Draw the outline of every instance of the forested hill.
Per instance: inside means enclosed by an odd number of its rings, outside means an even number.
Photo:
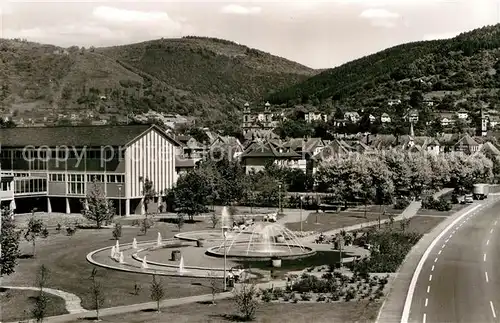
[[[105,113],[111,109],[123,114],[146,111],[151,109],[200,117],[200,120],[208,122],[226,117],[238,120],[234,116],[246,101],[260,100],[272,91],[288,87],[318,73],[315,70],[288,60],[226,40],[201,37],[185,37],[178,39],[162,39],[121,46],[102,48],[80,48],[76,46],[65,48],[19,40],[0,39],[0,105],[3,111],[18,110],[21,115],[25,111],[35,111],[42,115],[52,112],[77,112],[91,109],[97,113]]]
[[[500,89],[500,74],[496,72],[500,67],[500,25],[485,27],[462,34],[452,39],[416,42],[396,46],[325,71],[285,90],[274,93],[267,98],[274,103],[304,103],[311,101],[337,100],[359,104],[374,104],[378,100],[397,97],[409,93],[414,90],[419,90],[423,92],[450,91],[471,91],[477,89]]]

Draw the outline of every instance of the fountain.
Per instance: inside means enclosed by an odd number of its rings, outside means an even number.
[[[133,249],[137,249],[137,241],[135,237],[133,240],[132,247]]]
[[[207,249],[207,254],[213,256],[221,257],[225,255],[230,258],[235,258],[243,260],[247,259],[262,260],[267,260],[276,258],[285,259],[292,259],[305,257],[313,255],[316,252],[311,248],[304,246],[293,232],[278,223],[261,223],[247,228],[234,235],[228,236],[225,245],[224,242],[217,246]]]
[[[116,251],[115,246],[112,246],[111,251],[111,258],[115,258],[116,256]]]
[[[142,269],[147,269],[148,267],[146,259],[146,256],[144,256],[142,263]]]
[[[230,228],[232,227],[232,223],[230,223],[231,219],[230,220],[230,215],[227,207],[225,206],[224,206],[221,213],[221,227],[224,229]]]
[[[162,233],[158,232],[157,241],[157,245],[159,248],[162,244],[162,241],[161,234]]]
[[[119,240],[116,240],[115,250],[116,252],[120,252],[119,245]]]
[[[124,262],[124,256],[123,252],[120,252],[119,257],[119,263],[123,264]]]
[[[180,260],[178,269],[178,273],[182,275],[183,274],[187,272],[184,268],[184,259],[182,255],[181,254],[181,258]]]

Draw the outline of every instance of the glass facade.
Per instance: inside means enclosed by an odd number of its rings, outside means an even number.
[[[39,178],[18,178],[14,180],[14,185],[15,189],[13,193],[18,194],[39,193],[43,193],[47,192],[47,180]]]
[[[69,174],[68,177],[68,194],[75,195],[84,195],[85,193],[85,175],[81,174]]]

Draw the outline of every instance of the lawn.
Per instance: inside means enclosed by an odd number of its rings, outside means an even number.
[[[417,215],[421,215],[440,216],[444,216],[444,217],[452,215],[457,212],[469,206],[471,204],[453,204],[451,210],[449,211],[439,211],[431,209],[425,209],[421,208],[417,213]]]
[[[37,268],[42,264],[48,267],[50,274],[47,286],[75,294],[83,299],[82,306],[88,308],[92,305],[89,293],[89,277],[93,267],[86,261],[86,255],[93,250],[114,244],[111,229],[92,229],[78,230],[74,236],[68,236],[62,232],[58,234],[52,229],[47,239],[39,239],[37,243],[37,255],[35,259],[24,257],[20,259],[15,273],[2,279],[2,285],[25,286],[35,286]],[[105,307],[125,305],[150,301],[149,292],[150,275],[130,273],[105,269],[97,266],[99,279],[106,293]],[[175,298],[210,293],[209,281],[205,279],[170,277],[162,277],[166,287],[166,298]],[[136,236],[138,241],[149,240],[155,240],[159,231],[163,238],[173,237],[177,232],[176,225],[167,223],[157,223],[154,228],[151,228],[146,236],[139,233],[139,228],[123,228],[121,241],[128,244]],[[206,229],[210,226],[206,223],[198,223],[192,224],[186,223],[182,231]],[[21,252],[25,254],[31,254],[31,245],[25,241],[21,242]],[[136,283],[142,287],[138,295],[133,295],[134,287]],[[21,314],[25,307],[15,309]]]
[[[363,211],[357,211],[349,210],[336,213],[336,212],[317,212],[310,213],[302,224],[302,231],[319,231],[324,232],[367,222],[376,221],[380,218],[382,220],[388,218],[388,212],[384,215],[378,212],[368,212],[366,218]],[[284,226],[293,231],[300,231],[301,227],[300,222],[296,222],[294,223],[288,223]]]
[[[359,302],[317,303],[313,302],[307,303],[270,303],[260,304],[257,310],[256,319],[254,322],[269,323],[275,322],[302,323],[359,322],[375,322],[381,304],[378,302],[359,301]],[[153,323],[173,322],[194,323],[204,323],[208,322],[215,323],[230,322],[234,320],[233,315],[237,314],[234,304],[231,300],[220,300],[215,306],[196,303],[162,309],[162,313],[148,311],[136,312],[113,316],[102,317],[102,322],[131,323],[140,323],[144,322]],[[71,323],[78,323],[82,320],[76,320]]]
[[[429,232],[446,218],[443,217],[429,216],[422,215],[422,216],[417,215],[411,218],[408,226],[406,229],[407,231],[414,232],[422,234],[425,234]],[[396,229],[400,229],[402,221],[393,221],[392,228]],[[370,227],[366,227],[358,231],[364,232],[370,229]],[[381,225],[382,228],[387,227],[391,224],[385,223]]]
[[[1,306],[0,315],[0,322],[8,322],[16,320],[22,320],[31,318],[31,310],[33,309],[38,291],[0,289],[0,302]],[[47,293],[49,301],[47,316],[61,315],[69,313],[66,310],[64,300],[61,298]]]

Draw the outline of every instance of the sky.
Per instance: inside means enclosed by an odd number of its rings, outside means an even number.
[[[452,37],[462,32],[500,22],[499,9],[500,0],[310,0],[230,1],[189,0],[179,1],[148,1],[112,0],[108,2],[64,0],[59,1],[19,0],[0,0],[0,38],[19,38],[66,47],[74,45],[87,47],[119,45],[161,38],[176,38],[189,35],[206,36],[227,39],[295,61],[313,68],[330,68],[395,45],[408,42]]]

